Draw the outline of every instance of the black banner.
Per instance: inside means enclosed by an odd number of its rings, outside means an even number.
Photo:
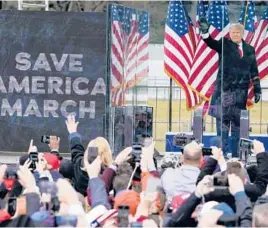
[[[42,135],[55,135],[61,137],[61,152],[68,152],[68,134],[65,124],[66,116],[71,113],[75,114],[79,122],[78,131],[83,135],[83,141],[86,145],[89,140],[103,134],[103,119],[105,112],[105,97],[106,89],[105,85],[106,63],[106,13],[101,13],[25,12],[15,11],[0,11],[0,20],[1,53],[0,62],[0,151],[27,151],[30,139],[34,139],[34,143],[40,151],[48,151],[47,145],[42,144],[40,140]]]

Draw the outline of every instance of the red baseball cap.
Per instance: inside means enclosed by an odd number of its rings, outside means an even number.
[[[60,166],[60,161],[56,155],[49,153],[45,153],[43,156],[43,158],[47,161],[48,165],[50,165],[51,166],[49,170],[55,170],[59,168]]]

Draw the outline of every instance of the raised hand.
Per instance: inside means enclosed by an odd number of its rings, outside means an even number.
[[[38,152],[38,151],[37,147],[33,144],[33,139],[31,139],[30,144],[28,150],[28,154],[30,154],[32,152]]]
[[[239,192],[244,191],[244,184],[240,177],[239,177],[234,174],[229,174],[228,177],[229,189],[230,193],[234,196],[235,194]]]
[[[208,33],[210,25],[209,24],[206,18],[202,17],[199,19],[200,32],[203,34],[204,34]]]
[[[263,143],[257,140],[253,140],[253,151],[255,155],[256,153],[256,155],[260,153],[265,152],[265,148]]]
[[[66,122],[65,120],[66,124],[69,134],[76,132],[77,132],[77,127],[79,123],[80,122],[76,122],[75,120],[75,116],[73,115],[69,115],[67,118]]]
[[[92,178],[98,177],[99,173],[100,175],[101,167],[101,161],[99,156],[97,157],[96,157],[94,161],[90,164],[88,162],[85,156],[84,159],[84,165],[89,177],[89,178],[93,179]]]
[[[27,161],[24,166],[20,166],[20,168],[17,173],[19,177],[19,181],[22,186],[29,192],[35,192],[36,190],[36,182],[34,177],[32,173],[29,168],[28,168],[31,163],[31,161]]]

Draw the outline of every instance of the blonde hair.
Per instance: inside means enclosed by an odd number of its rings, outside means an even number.
[[[101,137],[97,137],[88,144],[88,146],[97,147],[98,149],[98,153],[102,162],[102,164],[106,166],[107,167],[112,164],[113,160],[112,156],[112,152],[110,146],[108,142],[105,138]]]

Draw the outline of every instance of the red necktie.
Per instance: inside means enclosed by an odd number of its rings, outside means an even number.
[[[240,45],[238,45],[238,49],[240,57],[241,59],[243,57],[243,53],[242,49]]]

